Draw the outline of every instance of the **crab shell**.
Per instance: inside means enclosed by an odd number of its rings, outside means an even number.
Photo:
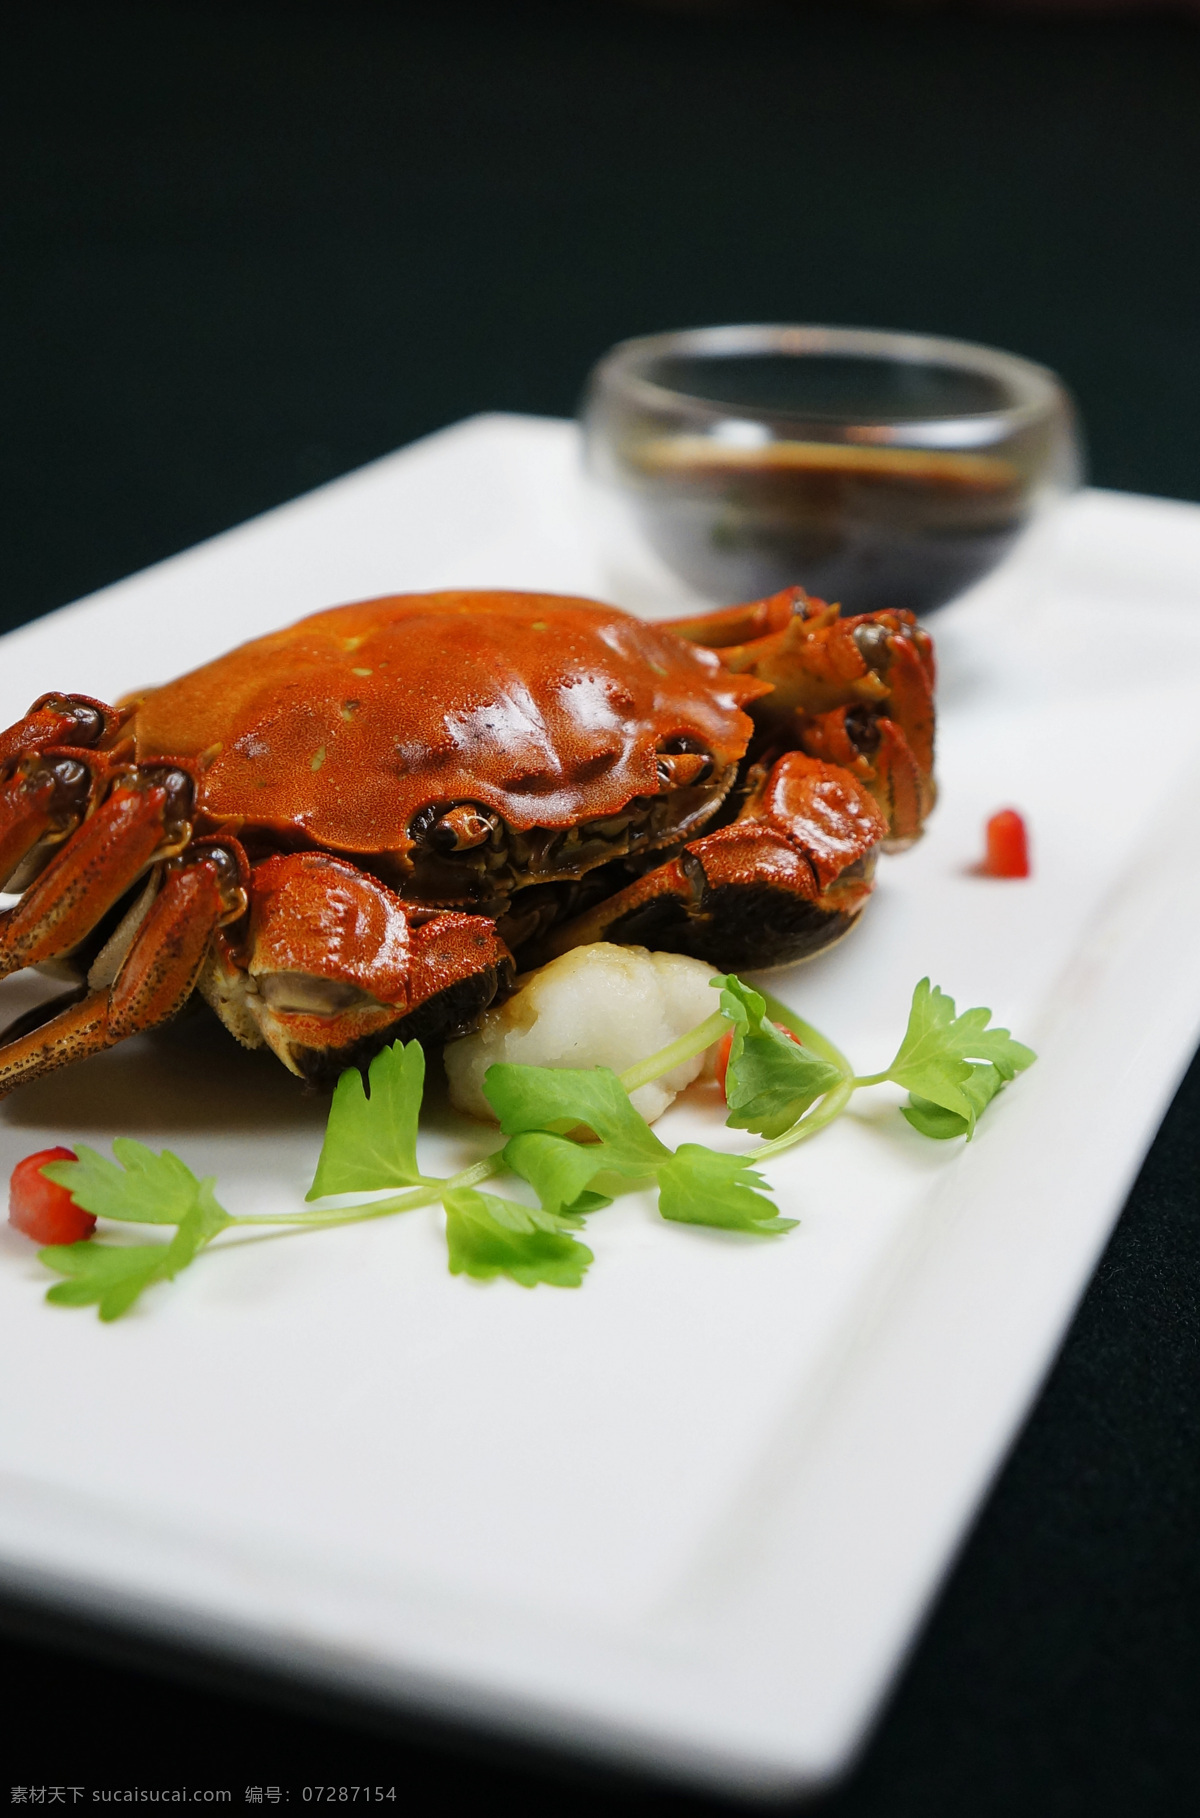
[[[23,893],[0,917],[0,975],[37,964],[78,979],[73,999],[42,1021],[0,1037],[0,1091],[167,1019],[199,988],[240,1041],[270,1045],[292,1071],[323,1082],[395,1037],[440,1039],[472,1026],[522,965],[600,938],[682,950],[730,969],[784,962],[816,952],[848,929],[868,896],[877,848],[914,839],[932,802],[932,648],[907,613],[850,618],[793,588],[768,600],[672,624],[649,624],[592,601],[539,594],[456,592],[390,597],[324,611],[112,708],[83,696],[46,695],[0,739],[0,882]]]
[[[252,846],[312,847],[380,862],[398,884],[411,874],[415,823],[424,809],[470,801],[492,811],[512,830],[566,829],[616,816],[636,797],[660,793],[659,755],[665,746],[691,741],[713,755],[716,773],[725,777],[744,755],[754,728],[742,705],[770,691],[770,684],[725,670],[716,654],[593,601],[529,594],[448,592],[374,600],[326,611],[243,647],[164,687],[134,698],[131,730],[138,762],[191,757],[200,767],[200,808],[214,827],[236,833]]]

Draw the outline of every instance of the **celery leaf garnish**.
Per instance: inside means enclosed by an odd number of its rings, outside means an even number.
[[[791,1039],[766,1018],[766,999],[733,976],[711,979],[710,983],[721,991],[720,1006],[732,1024],[733,1034],[726,1074],[727,1125],[774,1138],[791,1128],[815,1101],[836,1086],[844,1076],[835,1066]]]
[[[69,1278],[50,1287],[45,1298],[52,1303],[70,1306],[98,1305],[100,1319],[109,1322],[128,1310],[144,1289],[165,1277],[163,1265],[169,1245],[113,1246],[89,1238],[70,1245],[49,1246],[39,1251],[39,1259],[52,1270]]]
[[[618,1078],[607,1069],[557,1070],[502,1064],[489,1069],[483,1088],[507,1131],[513,1132],[504,1153],[508,1165],[532,1183],[546,1211],[586,1210],[580,1198],[601,1177],[616,1175],[657,1181],[660,1215],[672,1221],[763,1233],[788,1230],[795,1221],[780,1219],[772,1202],[759,1191],[766,1184],[743,1157],[721,1153],[697,1144],[684,1144],[674,1154],[656,1138],[632,1105]],[[567,1124],[594,1133],[596,1141],[580,1141],[547,1126]]]
[[[75,1147],[79,1160],[48,1162],[42,1171],[47,1178],[68,1189],[77,1205],[96,1215],[125,1222],[179,1225],[193,1207],[201,1184],[189,1168],[170,1151],[156,1153],[135,1139],[116,1137],[112,1145],[116,1163],[81,1143]],[[216,1184],[214,1176],[205,1183],[210,1189]]]
[[[594,1257],[592,1251],[569,1234],[579,1220],[569,1221],[475,1189],[458,1189],[443,1194],[450,1272],[487,1280],[503,1274],[527,1288],[541,1283],[562,1287],[578,1287]]]
[[[420,1185],[423,1180],[416,1159],[417,1128],[424,1086],[425,1064],[423,1052],[418,1042],[395,1043],[379,1052],[369,1066],[369,1097],[358,1069],[350,1067],[339,1076],[313,1184],[306,1197],[312,1200],[335,1194],[364,1192],[404,1185]]]
[[[901,1108],[902,1116],[920,1133],[937,1141],[971,1135],[973,1128],[966,1117],[918,1095],[910,1095],[909,1103]],[[997,1067],[990,1063],[973,1064],[969,1076],[958,1088],[974,1107],[976,1118],[1005,1085],[1006,1080]]]
[[[683,1144],[658,1170],[660,1214],[667,1220],[763,1234],[781,1233],[793,1228],[797,1221],[779,1216],[772,1201],[761,1191],[767,1184],[743,1156],[717,1152],[700,1144]]]
[[[583,1126],[599,1140],[590,1146],[597,1160],[596,1173],[603,1171],[639,1178],[650,1175],[670,1152],[657,1138],[635,1108],[616,1074],[606,1067],[587,1069],[557,1069],[502,1063],[488,1068],[483,1089],[507,1136],[535,1131],[566,1133]]]
[[[889,1079],[908,1089],[911,1095],[962,1118],[966,1136],[972,1135],[979,1112],[999,1088],[999,1084],[980,1098],[986,1082],[977,1082],[971,1091],[966,1090],[974,1075],[973,1062],[989,1062],[1004,1084],[1036,1059],[1031,1049],[1014,1040],[1007,1029],[988,1027],[992,1011],[978,1006],[956,1016],[954,1001],[926,978],[914,990],[907,1031],[895,1058],[885,1072],[858,1083]],[[910,1119],[919,1130],[922,1123]]]
[[[597,1143],[579,1144],[562,1135],[541,1131],[528,1131],[512,1136],[502,1154],[508,1167],[534,1187],[543,1209],[558,1214],[583,1214],[611,1203],[611,1198],[591,1190],[592,1184],[607,1167],[605,1145]]]
[[[140,1223],[174,1223],[178,1226],[169,1244],[114,1246],[90,1238],[71,1245],[49,1246],[39,1252],[40,1261],[67,1279],[48,1290],[49,1301],[76,1306],[97,1303],[101,1320],[111,1321],[129,1309],[148,1286],[176,1277],[217,1234],[235,1222],[214,1198],[214,1178],[199,1179],[168,1151],[159,1156],[131,1139],[117,1139],[113,1143],[124,1164],[120,1169],[81,1145],[84,1160],[52,1164],[78,1204],[110,1219]],[[162,1182],[163,1198],[156,1198],[151,1190],[155,1180]]]

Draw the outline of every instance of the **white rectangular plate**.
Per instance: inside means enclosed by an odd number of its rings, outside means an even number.
[[[914,982],[927,972],[964,1006],[985,1003],[1042,1057],[990,1112],[971,1147],[917,1138],[880,1088],[820,1139],[769,1170],[796,1231],[769,1243],[665,1225],[635,1196],[591,1220],[596,1262],[580,1293],[452,1280],[433,1211],[340,1232],[227,1245],[115,1326],[42,1303],[47,1278],[27,1242],[5,1228],[0,1243],[0,1569],[10,1585],[411,1705],[741,1790],[800,1790],[826,1781],[852,1752],[1042,1377],[1200,1031],[1200,950],[1187,906],[1200,884],[1200,508],[1091,492],[1000,575],[939,616],[942,800],[923,844],[882,866],[878,894],[849,942],[771,984],[870,1071],[894,1051]],[[175,674],[245,638],[342,599],[450,584],[604,592],[577,491],[575,431],[565,423],[496,416],[462,424],[0,641],[0,726],[51,687],[107,697]],[[176,1149],[235,1212],[294,1208],[311,1178],[326,1108],[277,1066],[197,1021],[27,1087],[0,1104],[0,1179],[22,1155],[52,1143],[132,1135]],[[1011,802],[1029,816],[1036,874],[1025,883],[972,876],[986,815]],[[659,1128],[667,1139],[735,1140],[705,1103],[677,1106]],[[465,1158],[487,1140],[443,1118],[433,1149]]]

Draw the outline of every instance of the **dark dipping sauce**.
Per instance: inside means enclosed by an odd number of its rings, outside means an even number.
[[[998,457],[894,448],[778,441],[759,448],[734,448],[706,438],[679,437],[643,443],[629,462],[637,474],[634,502],[642,533],[662,560],[701,594],[728,600],[758,598],[795,583],[856,613],[894,607],[926,612],[958,594],[996,565],[1016,539],[1028,515],[1026,490],[1017,467]]]
[[[897,446],[888,426],[921,420],[971,427],[1012,403],[1007,387],[985,373],[885,359],[769,356],[667,357],[653,362],[645,375],[652,383],[724,406],[735,420],[739,409],[776,416],[775,439],[747,445],[724,424],[713,434],[665,433],[625,442],[618,458],[642,534],[658,556],[701,595],[723,601],[760,597],[795,583],[856,613],[896,607],[926,613],[964,590],[1001,561],[1029,518],[1031,489],[1026,471],[1003,452]]]

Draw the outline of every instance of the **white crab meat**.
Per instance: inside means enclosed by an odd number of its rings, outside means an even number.
[[[682,955],[599,942],[576,948],[519,980],[517,990],[502,1006],[488,1011],[476,1032],[446,1045],[444,1056],[452,1103],[460,1110],[480,1119],[497,1121],[483,1093],[483,1076],[492,1064],[504,1062],[560,1068],[607,1066],[619,1073],[696,1027],[718,1008],[717,994],[708,985],[716,970],[702,961]],[[652,1124],[683,1089],[705,1071],[712,1049],[690,1058],[631,1095],[634,1106]]]

